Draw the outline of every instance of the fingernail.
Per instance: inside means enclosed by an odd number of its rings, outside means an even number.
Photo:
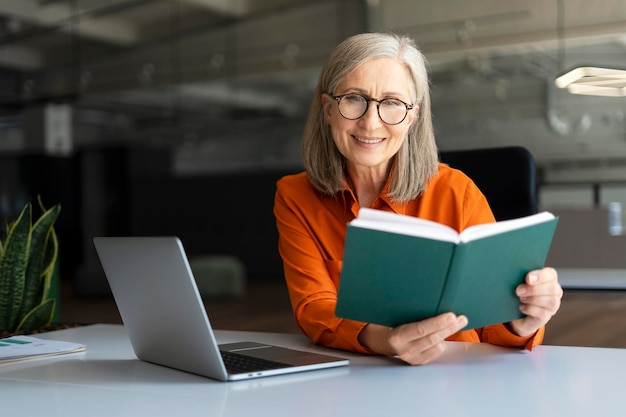
[[[516,292],[517,294],[517,295],[521,296],[525,294],[526,294],[527,290],[524,286],[519,286],[521,287],[518,287]]]
[[[468,322],[468,320],[466,316],[460,316],[457,318],[457,322],[460,327],[464,327],[467,326]]]
[[[529,284],[530,282],[531,284],[536,282],[538,278],[536,274],[530,274],[528,280]]]

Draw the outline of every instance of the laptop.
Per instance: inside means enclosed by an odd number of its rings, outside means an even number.
[[[94,237],[94,243],[123,322],[128,332],[131,344],[136,355],[141,360],[222,381],[239,380],[343,366],[350,364],[348,359],[297,350],[248,341],[218,345],[181,241],[176,237]]]

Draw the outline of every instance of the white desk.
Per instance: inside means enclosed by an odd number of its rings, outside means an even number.
[[[590,268],[557,268],[560,283],[564,289],[587,289],[610,290],[626,290],[626,269],[612,269]]]
[[[60,417],[87,416],[263,416],[281,417],[366,416],[387,417],[410,416],[503,416],[545,417],[565,416],[626,416],[624,381],[626,373],[626,350],[540,346],[531,353],[481,344],[449,343],[449,349],[437,363],[419,367],[405,366],[391,359],[332,352],[353,359],[349,367],[236,382],[220,382],[139,361],[134,355],[123,327],[118,325],[96,325],[44,334],[39,336],[88,344],[87,352],[0,365],[0,407],[3,415]],[[326,350],[313,346],[302,335],[217,331],[219,342],[254,340],[316,351]]]

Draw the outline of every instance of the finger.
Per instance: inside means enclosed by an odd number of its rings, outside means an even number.
[[[455,326],[457,324],[458,318],[454,313],[445,313],[440,315],[423,320],[419,322],[412,323],[405,325],[399,327],[402,329],[402,336],[407,338],[407,340],[417,340],[432,335],[441,330],[451,326]]]
[[[551,295],[562,296],[563,292],[558,280],[557,272],[552,268],[542,268],[544,269],[531,271],[526,275],[524,283],[519,285],[516,289],[516,293],[518,296],[539,295]]]
[[[457,316],[451,313],[446,313],[443,318],[442,322],[444,327],[439,327],[430,333],[423,336],[417,339],[413,339],[412,344],[416,346],[419,345],[423,345],[425,350],[443,341],[448,337],[464,328],[468,324],[468,320],[466,316]]]
[[[430,363],[439,357],[445,350],[445,339],[452,334],[454,334],[467,325],[467,318],[464,316],[457,316],[452,315],[456,318],[453,323],[443,328],[407,343],[405,347],[396,356],[396,357],[412,365],[420,365]],[[445,320],[446,324],[449,321]]]
[[[553,268],[542,268],[544,269],[530,271],[525,277],[525,283],[531,286],[536,285],[540,285],[546,282],[558,282],[558,276],[556,270]]]
[[[550,281],[539,284],[533,285],[522,284],[516,288],[516,293],[520,298],[524,297],[545,296],[553,296],[558,298],[562,298],[563,294],[563,290],[559,283],[554,281]]]
[[[411,365],[423,365],[434,362],[446,349],[446,345],[443,340],[435,345],[423,351],[418,349],[411,349],[405,352],[401,355],[397,355],[396,357]]]
[[[522,311],[527,315],[532,315],[532,311],[534,311],[534,308],[547,310],[552,316],[556,313],[560,307],[561,302],[560,298],[551,296],[541,296],[539,297],[522,297],[521,302],[520,309],[524,308],[525,311]]]
[[[549,297],[547,297],[540,300],[531,300],[535,303],[521,303],[519,309],[526,317],[514,321],[515,325],[514,327],[518,329],[532,329],[532,331],[528,331],[528,333],[532,333],[545,324],[556,314],[560,305],[560,300]],[[517,333],[521,335],[525,335],[525,332]]]
[[[532,326],[529,327],[538,328],[544,325],[551,319],[554,314],[554,311],[539,306],[526,304],[521,304],[519,310],[527,316],[523,320],[527,326],[532,322]]]
[[[464,328],[467,324],[467,318],[464,316],[457,316],[451,313],[448,313],[426,320],[401,326],[395,329],[390,337],[389,342],[394,348],[400,358],[411,363],[415,362],[414,358],[419,356],[430,349],[442,343],[446,338]]]

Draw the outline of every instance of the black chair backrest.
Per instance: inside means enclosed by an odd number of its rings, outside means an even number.
[[[515,218],[537,213],[538,209],[536,183],[536,169],[534,159],[531,153],[525,148],[517,146],[507,147],[491,148],[464,150],[440,151],[440,161],[462,171],[471,178],[487,198],[495,217],[497,221]]]

